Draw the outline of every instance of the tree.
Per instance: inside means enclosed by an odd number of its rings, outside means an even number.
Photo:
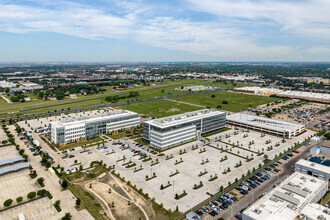
[[[19,196],[21,197],[17,197],[16,200],[16,202],[19,203],[23,200],[23,197]]]
[[[6,207],[10,206],[13,202],[13,200],[12,199],[8,199],[3,203],[5,207]]]
[[[62,185],[61,183],[62,188],[66,189],[68,186],[68,182],[65,180],[63,180]]]
[[[41,191],[40,189],[37,193],[38,196],[43,196],[47,194],[47,190],[43,189]]]
[[[79,207],[81,203],[81,202],[80,198],[77,198],[76,202],[76,206]]]
[[[43,187],[44,185],[44,180],[46,180],[42,177],[41,177],[37,179],[37,181],[39,184],[39,185]]]
[[[54,206],[60,206],[61,201],[60,200],[56,200],[58,201],[55,201]]]
[[[31,199],[35,198],[36,194],[36,192],[30,192],[29,194],[28,192],[27,198]]]
[[[64,217],[60,218],[63,220],[71,220],[72,216],[71,213],[65,213]]]
[[[215,98],[216,97],[214,93],[213,95],[212,93],[211,98]]]

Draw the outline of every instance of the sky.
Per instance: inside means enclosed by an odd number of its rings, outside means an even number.
[[[150,0],[0,0],[0,62],[118,62],[217,61],[221,62],[232,61],[301,61],[330,62],[330,0]]]

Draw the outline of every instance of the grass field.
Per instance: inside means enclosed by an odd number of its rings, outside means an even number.
[[[228,92],[224,92],[220,91],[222,92],[218,92],[203,94],[195,95],[183,97],[174,98],[174,100],[178,100],[184,102],[191,103],[208,107],[216,108],[217,106],[221,105],[221,109],[229,111],[236,112],[246,110],[250,107],[256,107],[260,105],[272,102],[279,100],[279,98],[267,97],[259,96]],[[228,104],[222,104],[223,100],[228,100]],[[214,94],[216,98],[210,98]]]
[[[174,115],[186,112],[202,109],[201,107],[194,106],[186,104],[178,103],[172,101],[164,100],[155,100],[157,101],[152,101],[148,102],[133,104],[129,105],[121,106],[122,109],[130,110],[138,113],[141,114],[153,117],[158,118]]]
[[[48,100],[41,100],[39,99],[34,101],[22,103],[15,103],[7,104],[4,100],[0,101],[0,113],[9,113],[0,117],[3,117],[20,114],[19,111],[35,108],[39,109],[22,112],[22,114],[44,112],[63,109],[79,107],[96,105],[108,103],[103,99],[110,95],[118,95],[127,93],[130,91],[139,91],[139,97],[134,98],[123,99],[119,101],[124,101],[138,99],[143,99],[147,98],[163,96],[168,95],[168,91],[173,94],[171,95],[188,93],[188,91],[177,91],[173,89],[180,87],[178,85],[185,83],[189,83],[189,85],[213,85],[219,88],[229,88],[234,86],[230,83],[226,84],[222,83],[216,83],[211,81],[188,79],[182,80],[166,80],[166,84],[162,85],[146,86],[141,86],[133,88],[128,89],[124,91],[113,91],[111,87],[104,87],[108,90],[103,93],[104,94],[99,94],[83,96],[79,96],[79,98],[74,100],[70,99],[58,100],[54,101]],[[83,102],[79,103],[69,103],[75,101],[82,101],[87,99],[88,101]],[[149,88],[155,88],[155,90],[147,91],[141,91]],[[60,106],[49,106],[56,104],[65,104]],[[246,86],[243,84],[238,84],[235,86]],[[88,100],[93,98],[102,98],[95,100]],[[40,108],[38,107],[48,107],[46,108]]]

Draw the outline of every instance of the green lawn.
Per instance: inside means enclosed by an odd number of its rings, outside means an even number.
[[[104,87],[108,90],[102,94],[98,94],[83,96],[81,96],[77,99],[69,99],[50,101],[52,100],[42,100],[38,99],[34,101],[22,103],[15,103],[9,104],[3,101],[0,101],[0,113],[10,113],[0,117],[4,117],[12,115],[19,114],[18,111],[26,110],[33,108],[38,108],[38,109],[23,112],[20,114],[34,113],[44,112],[63,109],[79,107],[96,105],[103,104],[107,103],[104,98],[110,95],[118,95],[126,93],[130,91],[138,91],[140,96],[132,98],[122,99],[119,101],[125,101],[139,99],[143,99],[147,98],[165,96],[170,92],[173,94],[171,95],[188,93],[188,91],[177,91],[173,89],[180,87],[177,85],[185,83],[189,83],[189,85],[213,85],[219,88],[228,88],[234,86],[230,83],[226,84],[222,83],[215,83],[211,81],[188,79],[183,80],[166,80],[166,84],[161,85],[147,86],[140,86],[132,88],[122,91],[113,91],[111,87]],[[53,104],[63,104],[65,105],[58,106],[48,107]],[[81,101],[83,100],[88,100],[83,102],[79,103],[69,103],[75,101]],[[147,91],[141,91],[150,88],[155,88],[155,90]],[[87,99],[92,99],[93,98],[102,98],[95,100],[89,100]],[[237,86],[246,86],[243,84],[237,84]],[[39,108],[40,107],[46,107],[48,108]],[[33,98],[33,95],[30,97]]]
[[[98,137],[90,140],[82,141],[80,142],[67,144],[64,146],[59,147],[59,150],[65,150],[77,147],[88,144],[92,144],[95,143],[96,145],[96,142],[104,140],[102,138]],[[88,145],[87,147],[89,147]]]
[[[158,118],[174,115],[187,112],[198,110],[203,108],[186,104],[178,103],[172,101],[164,100],[156,100],[154,101],[146,102],[128,105],[122,106],[120,107],[127,110],[130,110],[138,113],[141,114],[153,117]]]
[[[197,104],[202,106],[215,108],[220,105],[223,107],[221,109],[230,111],[234,112],[238,112],[246,110],[250,107],[256,107],[263,104],[279,100],[279,98],[270,97],[266,97],[253,95],[240,94],[240,93],[225,92],[221,91],[222,92],[218,92],[203,94],[181,97],[174,98],[174,100],[177,100],[189,103]],[[222,104],[223,100],[228,100],[228,104]],[[210,98],[214,94],[216,98]]]

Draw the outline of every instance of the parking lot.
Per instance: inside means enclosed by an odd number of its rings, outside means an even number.
[[[302,106],[290,109],[285,109],[280,113],[276,114],[273,118],[297,123],[301,123],[304,124],[309,123],[319,118],[318,112],[327,108],[329,106],[325,104],[315,103],[310,102],[312,103],[303,104]]]
[[[7,135],[1,127],[0,129],[0,142],[5,141],[3,140],[8,140],[8,139]]]
[[[15,199],[20,196],[24,197],[23,201],[26,200],[26,195],[30,192],[35,192],[41,189],[39,185],[36,181],[35,179],[31,179],[28,175],[28,171],[22,171],[21,174],[25,174],[26,175],[21,175],[14,178],[6,179],[7,176],[1,178],[0,187],[2,189],[6,189],[0,191],[0,201],[4,201],[10,198],[14,200]],[[3,205],[1,202],[0,206],[3,207]]]
[[[154,197],[157,203],[162,203],[164,207],[174,209],[178,206],[181,211],[187,210],[219,191],[220,186],[226,187],[229,180],[232,184],[236,178],[239,178],[249,170],[257,168],[264,158],[264,155],[257,156],[253,151],[257,152],[263,148],[269,158],[286,150],[296,142],[301,142],[313,133],[309,131],[297,137],[282,143],[282,138],[268,135],[260,138],[261,133],[252,131],[248,132],[238,131],[231,129],[231,130],[209,137],[211,144],[205,144],[201,141],[197,141],[190,143],[165,151],[163,156],[156,156],[149,153],[137,146],[130,140],[120,140],[120,144],[114,144],[114,142],[106,143],[106,148],[91,147],[82,154],[83,148],[78,148],[74,151],[68,151],[69,155],[74,155],[74,157],[64,159],[68,164],[66,170],[83,165],[84,168],[89,167],[90,163],[97,160],[112,166],[115,165],[116,174],[118,173],[128,181],[140,188],[152,198]],[[144,151],[151,159],[146,161],[139,154],[131,151]],[[239,148],[222,142],[236,143],[239,139]],[[175,198],[176,194],[181,195],[185,191],[187,195],[177,200]],[[247,156],[252,157],[252,153],[254,159],[248,163],[245,158]],[[221,152],[220,147],[225,148],[228,145],[228,152]],[[195,185],[200,185],[200,181],[204,185],[198,189],[194,189]],[[248,143],[254,140],[255,144],[251,145],[249,150]],[[267,147],[272,145],[274,150],[267,151]],[[281,142],[278,148],[274,146],[277,142]],[[226,174],[222,173],[229,168],[230,172]],[[123,148],[121,144],[128,145],[128,148]],[[270,140],[270,145],[265,143],[266,140]],[[193,146],[198,146],[196,150],[192,150]],[[223,142],[217,140],[220,136]],[[242,135],[249,135],[243,139]],[[220,162],[221,158],[228,158]],[[234,132],[239,132],[235,136]],[[236,167],[241,162],[241,166]],[[157,177],[149,179],[155,175]],[[163,190],[160,189],[163,184]]]
[[[0,148],[0,161],[12,158],[19,156],[19,154],[13,145],[9,146],[3,147]]]
[[[0,219],[7,219],[16,218],[18,214],[23,213],[26,219],[33,220],[56,219],[55,216],[57,212],[51,203],[51,202],[52,201],[47,198],[42,198],[37,200],[8,210],[0,213]]]

